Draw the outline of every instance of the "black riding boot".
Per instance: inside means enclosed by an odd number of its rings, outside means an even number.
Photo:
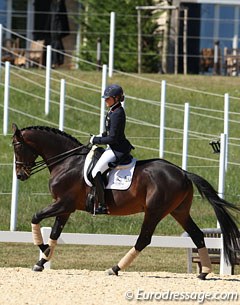
[[[98,172],[94,179],[95,186],[99,204],[97,209],[95,210],[95,214],[108,214],[108,211],[105,203],[104,192],[104,181],[103,183],[101,172]]]

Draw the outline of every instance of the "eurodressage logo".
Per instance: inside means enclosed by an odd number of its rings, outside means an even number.
[[[197,304],[202,304],[206,301],[227,301],[225,302],[234,301],[238,301],[240,295],[236,292],[231,292],[223,293],[225,292],[218,293],[196,292],[174,292],[167,290],[169,291],[161,292],[147,292],[142,289],[139,289],[135,292],[130,290],[126,291],[125,295],[125,299],[129,301],[135,300],[140,301],[160,301],[158,302],[165,301],[195,301],[199,303]]]
[[[125,177],[116,176],[116,178],[114,182],[115,183],[119,185],[125,185],[123,184],[127,183],[131,182],[131,176],[123,176]]]

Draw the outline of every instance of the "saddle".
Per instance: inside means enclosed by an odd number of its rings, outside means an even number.
[[[91,174],[93,169],[98,161],[105,150],[105,149],[101,147],[96,147],[98,146],[94,145],[91,150],[89,154],[90,154],[87,158],[91,159],[89,164],[87,166],[86,172],[86,176],[90,183],[93,185],[93,179]],[[131,163],[133,158],[132,155],[128,154],[125,154],[121,159],[117,159],[116,161],[108,163],[109,169],[102,174],[105,185],[107,184],[107,175],[111,169],[113,169],[119,166],[123,166]],[[87,162],[87,160],[86,159],[85,166]]]
[[[91,188],[91,189],[88,195],[86,203],[86,210],[91,213],[94,213],[94,209],[96,198],[95,200],[96,195],[96,191],[91,173],[97,162],[105,150],[104,148],[94,145],[89,153],[86,158],[84,168],[84,177],[86,184],[88,184]],[[108,164],[109,168],[109,169],[104,172],[102,176],[105,186],[105,187],[109,185],[109,180],[112,180],[112,175],[110,174],[115,172],[114,171],[119,168],[124,169],[127,167],[132,165],[132,162],[133,158],[129,153],[128,155],[124,155],[124,157]],[[110,187],[112,186],[108,187],[106,188],[112,188]],[[134,164],[135,166],[135,161]]]

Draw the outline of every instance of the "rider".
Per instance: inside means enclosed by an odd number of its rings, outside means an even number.
[[[104,192],[104,183],[102,179],[102,175],[109,167],[109,162],[114,162],[118,163],[126,157],[129,156],[130,151],[134,148],[126,138],[124,133],[126,120],[125,112],[121,104],[124,100],[123,90],[120,86],[116,84],[112,84],[107,87],[104,92],[103,98],[105,99],[106,105],[109,109],[105,119],[105,132],[101,135],[94,136],[96,135],[91,136],[90,141],[91,144],[102,144],[107,145],[107,147],[92,171],[92,175],[96,188],[99,204],[98,208],[95,211],[96,214],[109,214],[105,203]]]

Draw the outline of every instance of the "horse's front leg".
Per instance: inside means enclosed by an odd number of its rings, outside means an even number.
[[[40,221],[44,218],[41,218],[41,213],[37,213],[39,214],[35,214],[32,220],[32,231],[34,244],[38,246],[42,252],[42,258],[34,265],[33,270],[34,271],[42,271],[44,268],[44,264],[51,259],[52,255],[53,255],[54,249],[57,243],[57,239],[58,239],[70,215],[70,213],[62,215],[57,216],[54,224],[51,231],[50,237],[47,244],[44,244],[40,228]]]

